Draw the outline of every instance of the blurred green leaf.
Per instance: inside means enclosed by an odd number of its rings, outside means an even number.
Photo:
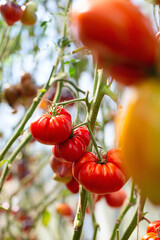
[[[71,78],[73,78],[75,76],[76,70],[74,66],[73,68],[72,64],[69,68],[69,73]]]
[[[5,159],[0,162],[0,167],[9,160]]]
[[[51,218],[51,215],[49,211],[45,210],[42,215],[42,223],[45,227],[46,226],[48,225]]]

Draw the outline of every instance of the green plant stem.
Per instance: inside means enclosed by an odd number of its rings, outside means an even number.
[[[74,232],[72,240],[78,240],[80,239],[83,226],[84,219],[86,206],[88,197],[88,192],[81,186],[80,185],[79,197],[79,201],[77,211],[75,218],[74,225]],[[91,130],[93,132],[94,130],[97,117],[101,102],[103,98],[104,94],[102,90],[103,83],[102,80],[102,74],[99,74],[99,77],[97,83],[97,87],[95,93],[95,94],[93,97],[93,99],[87,119],[89,121]],[[90,145],[88,150],[92,151],[92,146]]]
[[[92,222],[94,230],[93,236],[92,240],[96,240],[97,234],[97,233],[99,226],[96,220],[95,213],[94,214],[94,209],[95,203],[93,203],[93,201],[91,193],[89,193],[88,201],[91,214],[92,218]]]
[[[32,104],[26,113],[24,117],[17,128],[15,132],[2,151],[0,155],[0,161],[4,159],[3,158],[6,153],[12,145],[14,142],[23,131],[25,125],[30,118],[34,112],[40,101],[40,100],[44,94],[44,91],[41,92],[39,91],[36,98],[35,97]],[[62,49],[60,49],[58,56],[55,63],[52,68],[52,70],[50,74],[50,76],[47,82],[43,88],[43,89],[47,90],[48,89],[50,85],[49,85],[51,77],[55,74],[59,61],[60,57],[62,53]]]
[[[104,85],[103,88],[104,94],[108,96],[119,106],[120,104],[117,97],[108,87]]]
[[[125,215],[132,206],[136,204],[136,198],[134,196],[134,190],[135,186],[133,182],[132,183],[131,190],[129,200],[120,214],[120,215],[117,219],[115,225],[113,229],[112,234],[110,238],[110,240],[114,240],[116,235],[116,232],[120,225]]]
[[[37,97],[34,99],[32,104],[26,113],[24,117],[13,135],[6,145],[2,151],[0,155],[0,161],[2,160],[6,153],[12,145],[14,142],[23,131],[25,125],[30,118],[34,112],[40,101],[40,100],[44,94],[44,91],[40,92],[38,92]],[[43,89],[47,90],[50,86],[51,79],[55,76],[57,69],[58,66],[64,52],[64,47],[63,47],[59,49],[57,57],[51,71],[49,78],[47,82],[44,86]],[[71,0],[68,0],[65,10],[65,14],[66,16],[71,2]],[[66,35],[66,20],[64,23],[63,33],[63,37],[67,36]]]
[[[59,79],[54,81],[55,82],[62,81],[68,83],[73,86],[76,90],[84,94],[86,93],[83,91],[83,90],[76,86],[77,85],[70,80],[64,79]]]
[[[13,161],[17,155],[25,145],[32,137],[32,135],[31,134],[27,134],[27,135],[24,139],[18,146],[14,152],[13,152],[5,165],[5,166],[2,173],[0,180],[0,192],[1,192],[4,182],[5,179],[10,169],[11,165]]]
[[[59,106],[64,106],[68,104],[76,102],[85,101],[86,103],[86,98],[77,98],[79,99],[74,99],[62,102],[58,103],[56,103],[57,108]]]
[[[146,198],[143,198],[140,194],[140,204],[137,209],[133,217],[131,222],[130,223],[128,227],[124,233],[121,239],[122,240],[130,239],[129,238],[130,236],[136,227],[137,225],[137,216],[138,218],[139,217],[138,221],[139,223],[142,219],[143,220],[144,213],[143,215],[143,209],[145,204]],[[142,213],[138,216],[138,211],[139,212],[140,212]]]
[[[81,126],[89,124],[87,123],[89,122],[85,122],[81,123],[77,125],[74,126],[72,130],[73,130]]]
[[[91,129],[89,124],[88,122],[87,126],[90,133],[90,134],[92,141],[92,142],[94,146],[99,159],[100,161],[102,158],[99,152],[97,144]]]

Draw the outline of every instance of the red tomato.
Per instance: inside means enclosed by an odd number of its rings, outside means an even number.
[[[29,1],[29,2],[25,4],[27,5],[22,6],[23,16],[22,14],[21,22],[25,25],[29,25],[27,26],[33,25],[35,24],[37,20],[37,16],[36,16],[35,12],[37,9],[37,4],[35,2]]]
[[[71,23],[73,35],[85,45],[89,49],[93,52],[95,59],[98,63],[99,67],[103,67],[104,71],[116,78],[116,80],[126,85],[134,84],[140,81],[142,77],[145,77],[154,66],[157,58],[158,47],[154,32],[150,20],[145,16],[141,12],[131,1],[121,0],[89,0],[85,1],[85,5],[78,6],[76,10],[71,13]],[[132,73],[134,73],[133,78]]]
[[[63,162],[57,159],[52,155],[52,157],[50,159],[50,165],[52,169],[58,176],[62,178],[64,177],[68,177],[72,176],[72,163],[67,162]]]
[[[59,144],[54,145],[52,151],[54,156],[58,159],[64,161],[70,162],[74,162],[80,158],[88,145],[89,145],[90,139],[90,134],[86,127],[79,127],[75,129],[69,138],[65,141]]]
[[[73,176],[71,180],[71,181],[66,184],[67,189],[73,193],[78,193],[79,189],[79,184],[78,183],[74,178]]]
[[[8,1],[2,1],[1,5],[0,3],[1,14],[4,19],[7,23],[7,24],[11,26],[12,25],[16,22],[20,20],[22,16],[23,12],[20,6],[12,2]]]
[[[31,122],[30,129],[32,136],[38,141],[43,144],[50,145],[58,144],[66,140],[70,135],[72,131],[72,125],[71,116],[68,111],[67,111],[63,108],[57,107],[53,113],[50,112],[50,116],[49,114],[44,114],[40,116],[38,116]]]
[[[124,191],[126,190],[121,189],[120,190],[113,193],[106,194],[105,197],[106,201],[110,207],[121,207],[123,204],[127,196],[126,192]]]
[[[107,154],[103,156],[104,163],[98,163],[99,159],[93,153],[89,152],[85,152],[78,161],[74,162],[73,165],[73,175],[78,182],[87,190],[91,192],[99,194],[103,194],[117,191],[123,187],[127,180],[127,178],[123,171],[122,166],[122,160],[121,153],[119,149],[111,149]]]
[[[68,204],[64,203],[59,203],[58,205],[57,203],[56,209],[57,213],[58,213],[63,216],[72,216],[72,210],[70,206]]]
[[[140,239],[143,240],[160,240],[160,237],[158,237],[157,233],[153,232],[150,232],[146,234]]]
[[[160,228],[160,220],[155,220],[157,221],[154,221],[148,225],[147,229],[147,233],[152,232],[156,232],[157,234],[157,229],[160,230],[159,226]]]

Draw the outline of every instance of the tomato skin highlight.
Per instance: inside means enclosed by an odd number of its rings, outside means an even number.
[[[146,233],[141,239],[142,240],[160,240],[160,239],[155,232],[148,232],[150,233]]]
[[[59,144],[54,145],[52,151],[54,156],[58,159],[64,161],[70,162],[74,162],[80,158],[83,153],[86,149],[89,144],[90,140],[90,134],[86,127],[79,127],[75,129],[70,137],[65,141]]]
[[[88,48],[92,51],[96,61],[98,62],[99,67],[102,67],[108,74],[116,76],[116,80],[126,85],[129,85],[140,81],[148,74],[148,70],[153,68],[155,64],[157,56],[157,50],[158,48],[151,22],[147,17],[143,15],[137,7],[129,1],[123,0],[114,0],[110,1],[100,0],[94,0],[92,1],[88,0],[85,7],[80,7],[71,12],[71,26],[73,30],[73,36],[79,40]],[[140,78],[132,78],[132,75],[126,76],[126,72],[128,72],[128,66],[133,74]]]
[[[147,233],[152,232],[156,232],[157,234],[157,227],[159,230],[160,224],[160,220],[157,220],[152,222],[148,225],[147,229]]]
[[[40,116],[38,116],[34,119],[33,120],[30,125],[30,130],[33,137],[39,142],[43,144],[50,145],[58,144],[64,141],[70,136],[72,129],[72,124],[71,117],[70,113],[63,108],[57,107],[57,109],[55,111],[55,116],[49,116],[49,114],[44,114]]]
[[[160,139],[160,126],[159,122],[160,116],[160,82],[151,79],[141,84],[136,88],[132,88],[130,94],[130,98],[131,98],[128,102],[128,106],[117,116],[116,125],[117,133],[117,137],[118,146],[121,148],[125,167],[128,174],[132,177],[134,181],[141,189],[144,194],[155,204],[160,205],[160,196],[159,192],[160,176],[159,171],[160,173],[160,149],[159,145]]]
[[[114,155],[114,150],[109,151],[108,154],[104,155],[104,159],[106,159],[106,155],[108,155],[107,157],[107,161],[105,164],[101,164],[97,163],[98,160],[94,153],[89,152],[85,152],[79,160],[73,163],[73,169],[72,167],[73,175],[75,178],[84,188],[90,192],[99,194],[103,194],[117,191],[122,188],[122,186],[126,183],[127,179],[123,171],[122,172],[121,164],[120,153],[119,149],[115,149],[115,153]]]
[[[2,3],[0,5],[1,14],[4,19],[9,26],[13,25],[13,24],[21,19],[23,12],[20,6],[12,2],[8,1],[2,1]]]

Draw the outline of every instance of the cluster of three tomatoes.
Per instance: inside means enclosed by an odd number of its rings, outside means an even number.
[[[53,145],[52,151],[53,155],[50,161],[50,164],[53,170],[57,169],[56,170],[60,177],[69,176],[73,174],[74,179],[86,189],[90,192],[98,194],[105,194],[116,191],[120,190],[127,181],[127,177],[123,170],[122,162],[122,158],[120,149],[112,149],[102,156],[102,161],[93,153],[86,150],[89,145],[90,141],[90,134],[86,126],[82,127],[73,127],[70,113],[65,109],[61,107],[57,107],[51,112],[36,117],[32,122],[30,126],[30,130],[33,137],[42,144]]]

